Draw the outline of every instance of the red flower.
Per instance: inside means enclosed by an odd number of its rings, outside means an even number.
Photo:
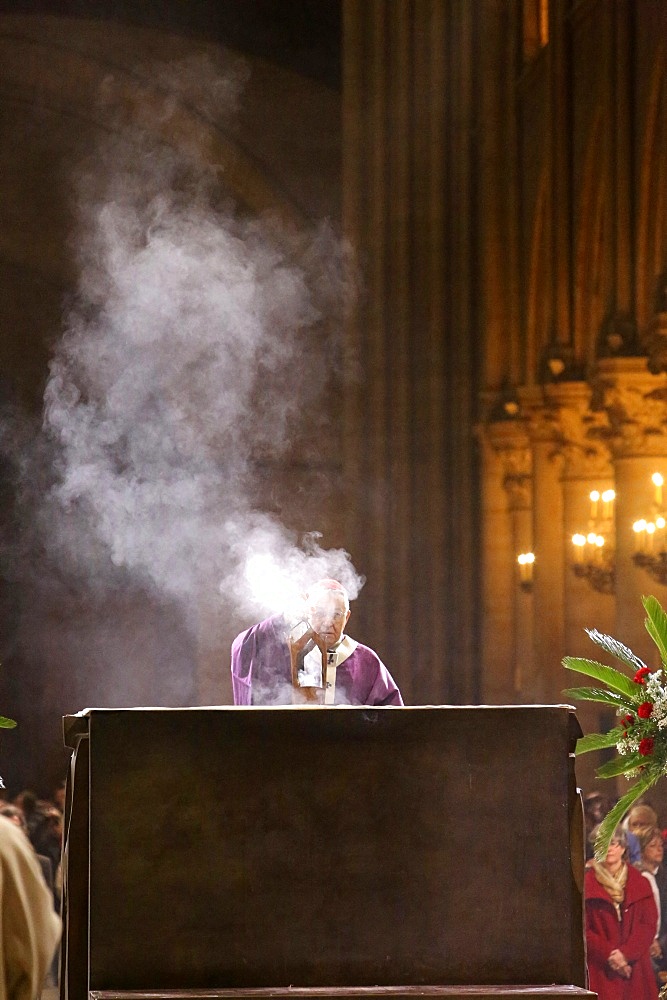
[[[632,726],[634,723],[634,715],[628,714],[623,717],[622,722],[623,726],[626,727]]]
[[[652,755],[654,748],[654,738],[648,737],[641,740],[639,744],[638,750],[640,755],[644,756],[648,756]]]
[[[635,683],[640,684],[644,684],[646,675],[650,674],[650,668],[646,667],[642,667],[635,674],[633,679]]]
[[[639,705],[637,709],[637,715],[642,719],[648,719],[651,715],[653,708],[653,703],[647,701]]]

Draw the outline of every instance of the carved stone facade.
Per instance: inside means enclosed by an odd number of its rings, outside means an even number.
[[[488,414],[511,394],[521,404],[514,418],[526,426],[532,447],[533,540],[535,545],[534,648],[523,652],[529,663],[538,652],[537,672],[547,680],[543,688],[554,699],[569,682],[559,663],[564,654],[592,655],[583,629],[588,626],[617,634],[642,655],[649,655],[639,596],[650,591],[664,602],[667,589],[635,564],[633,520],[651,511],[654,493],[651,473],[667,474],[667,364],[664,290],[667,259],[667,206],[657,193],[667,173],[667,147],[664,142],[667,124],[666,6],[626,0],[611,4],[586,0],[574,5],[550,3],[548,41],[525,48],[523,70],[517,78],[506,76],[506,88],[516,101],[504,105],[503,128],[488,140],[492,152],[485,166],[488,184],[498,201],[480,227],[489,236],[484,275],[489,335],[486,341],[483,405]],[[606,523],[605,551],[597,581],[582,572],[570,537],[594,524],[591,491],[615,491]],[[515,575],[509,558],[500,584],[492,534],[485,532],[484,569],[486,607],[493,608],[493,587],[509,586]],[[488,4],[487,11],[497,18],[497,52],[511,49],[511,31],[519,31],[517,6]],[[487,641],[484,645],[484,688],[497,694],[496,675],[507,675],[505,664]],[[547,623],[535,597],[546,545],[552,617]],[[561,463],[558,474],[536,455],[548,440]],[[548,490],[551,496],[552,523],[536,499]],[[514,632],[526,631],[521,609],[515,609]],[[503,227],[505,256],[501,264],[496,243]],[[585,725],[598,725],[597,715],[583,711]],[[515,507],[508,498],[505,517],[511,525]]]

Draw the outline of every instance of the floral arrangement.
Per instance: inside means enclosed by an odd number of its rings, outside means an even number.
[[[594,630],[586,630],[591,640],[628,668],[631,674],[593,660],[576,657],[565,657],[562,662],[566,668],[590,677],[603,685],[567,689],[564,693],[567,698],[605,703],[615,708],[618,724],[608,732],[588,734],[577,741],[576,755],[615,746],[618,755],[595,772],[599,777],[610,778],[622,775],[635,782],[610,811],[601,824],[595,846],[596,860],[604,859],[614,830],[632,804],[662,777],[667,775],[667,615],[655,597],[646,595],[641,599],[646,613],[645,627],[658,649],[661,666],[649,668],[628,648],[617,640]]]

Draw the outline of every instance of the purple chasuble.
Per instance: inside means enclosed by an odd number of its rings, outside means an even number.
[[[232,645],[231,662],[234,705],[268,705],[291,704],[292,693],[289,649],[287,643],[287,625],[282,615],[276,615],[252,626],[237,636]],[[337,666],[334,704],[403,706],[399,689],[387,669],[374,651],[359,643],[352,653]]]

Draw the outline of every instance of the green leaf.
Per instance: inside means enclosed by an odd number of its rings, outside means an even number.
[[[631,699],[635,699],[638,692],[638,687],[631,678],[612,667],[584,658],[567,656],[562,661],[563,665],[568,669],[584,674],[593,678]]]
[[[562,692],[564,696],[572,699],[579,700],[602,702],[608,704],[631,711],[635,711],[635,704],[617,693],[601,688],[593,687],[568,688]]]
[[[610,636],[601,633],[594,629],[593,630],[585,629],[591,640],[601,647],[607,652],[627,665],[632,668],[634,673],[641,668],[647,665],[633,653],[627,646]]]
[[[0,728],[15,728],[17,724],[15,720],[10,719],[6,717],[0,716]]]
[[[662,774],[660,768],[653,770],[647,770],[620,800],[616,804],[605,817],[600,825],[595,845],[595,858],[599,863],[605,859],[612,836],[617,825],[636,800],[658,781]]]
[[[641,754],[636,753],[631,755],[621,756],[601,766],[596,772],[597,777],[606,778],[612,777],[623,774],[640,766],[647,760]]]
[[[615,746],[623,735],[624,731],[621,727],[617,727],[606,733],[593,733],[585,735],[578,740],[576,746],[576,754],[579,755],[588,752]]]
[[[647,614],[645,625],[646,629],[658,648],[662,663],[667,665],[667,616],[660,604],[654,596],[642,596],[642,602]]]

